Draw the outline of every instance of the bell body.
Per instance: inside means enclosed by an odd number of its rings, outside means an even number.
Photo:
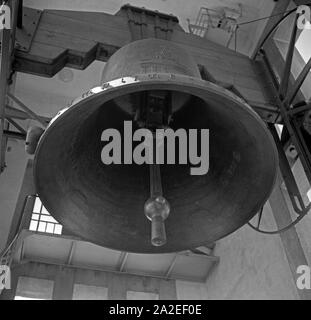
[[[176,252],[201,246],[230,234],[248,222],[260,209],[269,197],[274,184],[278,159],[274,143],[265,125],[256,113],[243,101],[230,91],[201,79],[197,65],[183,49],[171,42],[155,39],[147,39],[131,43],[122,48],[111,57],[104,70],[102,85],[89,91],[76,100],[65,110],[54,118],[41,138],[35,155],[34,174],[37,191],[44,205],[53,217],[75,234],[87,240],[106,247],[129,252],[146,253]],[[170,127],[174,130],[181,129],[209,129],[209,172],[203,175],[190,175],[190,164],[161,164],[161,174],[163,193],[170,205],[170,213],[165,221],[166,243],[162,246],[153,246],[150,242],[150,221],[144,216],[144,206],[150,195],[149,169],[147,164],[117,164],[105,165],[101,160],[101,152],[104,145],[101,136],[103,130],[110,128],[118,129],[122,138],[124,121],[132,121],[135,110],[135,102],[146,92],[171,92],[173,112]],[[122,151],[126,142],[122,141]]]

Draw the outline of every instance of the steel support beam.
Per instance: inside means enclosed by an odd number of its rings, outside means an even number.
[[[291,87],[286,97],[286,101],[285,102],[289,105],[291,105],[292,104],[302,85],[304,81],[308,75],[310,71],[311,67],[311,56],[308,62],[307,62],[302,71],[299,75],[294,84],[295,85]]]
[[[4,137],[15,139],[24,140],[26,139],[26,134],[19,132],[12,131],[8,130],[3,130],[3,133]]]
[[[11,13],[11,23],[8,30],[5,26],[2,26],[1,35],[1,41],[0,64],[0,174],[4,170],[5,164],[6,138],[4,134],[4,130],[6,129],[5,110],[8,90],[9,78],[11,74],[11,67],[14,55],[14,50],[16,27],[17,23],[18,7],[20,3],[20,0],[16,0],[5,3],[10,7]]]
[[[0,62],[0,174],[4,170],[5,162],[5,147],[6,143],[4,135],[5,125],[5,114],[6,98],[8,83],[8,75],[9,67],[11,60],[10,48],[11,34],[11,30],[3,28],[1,32],[2,39],[1,43]]]
[[[301,244],[299,237],[295,228],[292,228],[280,234],[280,236],[287,258],[291,271],[293,278],[294,285],[296,288],[297,270],[298,266],[303,265],[309,265],[304,251]],[[269,200],[277,227],[280,229],[287,225],[292,221],[291,214],[286,201],[283,194],[281,185],[283,180],[282,181],[280,172],[277,179],[276,185],[271,195]],[[297,289],[298,294],[302,300],[311,300],[311,290],[301,290]]]
[[[297,24],[296,22],[298,18],[297,14],[294,21],[294,26],[292,31],[288,49],[286,57],[284,69],[281,80],[279,91],[279,96],[283,99],[284,99],[287,93],[288,88],[290,79],[291,71],[292,64],[295,47],[296,42],[297,30]]]
[[[47,126],[47,123],[45,121],[29,108],[21,101],[13,95],[9,93],[8,92],[7,96],[22,108],[29,116],[31,118],[36,120],[45,127]]]
[[[19,130],[21,133],[26,134],[26,132],[23,127],[18,124],[17,122],[10,118],[6,117],[7,121],[12,124],[15,128]]]
[[[23,111],[13,107],[7,105],[5,109],[5,115],[7,118],[16,119],[25,120],[29,119],[36,120],[35,118]],[[38,115],[39,118],[47,124],[50,122],[51,118]]]
[[[263,66],[266,71],[269,75],[274,85],[273,89],[275,92],[275,96],[278,103],[284,124],[288,130],[294,144],[297,149],[299,155],[308,179],[311,184],[311,156],[305,141],[301,133],[297,123],[294,118],[290,118],[288,112],[288,108],[284,104],[284,102],[278,94],[280,92],[279,88],[278,83],[272,69],[269,61],[263,50],[262,55]]]

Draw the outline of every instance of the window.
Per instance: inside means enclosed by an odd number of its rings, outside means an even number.
[[[29,230],[33,231],[37,231],[46,233],[57,234],[59,235],[62,234],[62,225],[57,222],[48,212],[44,206],[42,205],[41,200],[37,197],[34,204],[33,211],[29,228]]]
[[[52,300],[54,282],[50,280],[40,279],[28,277],[19,277],[16,292],[15,300]]]
[[[307,63],[311,56],[311,30],[306,29],[302,31],[296,43],[296,47],[298,50],[304,61]]]
[[[16,296],[15,295],[14,300],[45,300],[47,299],[32,298],[21,296]]]
[[[104,287],[91,286],[87,285],[79,284],[75,284],[74,286],[72,299],[75,300],[107,300],[108,298],[108,288]]]
[[[146,292],[128,291],[127,292],[127,300],[159,300],[159,295],[155,293]]]

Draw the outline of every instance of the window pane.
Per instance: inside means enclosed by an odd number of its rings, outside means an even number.
[[[155,293],[144,292],[128,291],[127,292],[127,300],[159,300],[159,295]]]
[[[108,289],[105,287],[90,286],[86,285],[79,284],[75,284],[74,287],[72,300],[107,300],[108,298]]]
[[[59,225],[55,225],[55,228],[54,233],[57,234],[62,234],[62,226],[58,224]]]
[[[46,230],[46,223],[44,222],[39,222],[39,224],[38,231],[43,232],[47,231]]]
[[[21,296],[16,296],[15,295],[14,300],[45,300],[47,299],[32,298]]]
[[[35,220],[39,220],[39,214],[32,214],[32,218],[30,219]]]
[[[49,213],[45,207],[43,205],[41,213],[42,212],[44,214],[50,215],[49,214]]]
[[[32,231],[37,231],[38,223],[37,221],[31,221],[29,229]]]
[[[61,225],[52,217],[44,206],[43,206],[41,201],[39,197],[37,197],[34,204],[33,213],[31,217],[31,221],[30,223],[29,230],[49,233],[61,235],[62,233],[62,225]]]
[[[24,299],[30,300],[28,299],[37,300],[45,300],[52,299],[53,289],[54,282],[49,280],[33,278],[29,277],[19,277],[16,291],[16,295],[15,299],[17,300]]]
[[[46,232],[53,233],[54,231],[54,224],[50,223],[47,223],[47,225]]]
[[[33,212],[38,213],[40,213],[41,209],[41,201],[38,196],[35,201]]]
[[[41,221],[56,223],[58,222],[52,217],[48,215],[41,215],[40,220]]]

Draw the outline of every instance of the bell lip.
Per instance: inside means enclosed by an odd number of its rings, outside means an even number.
[[[34,158],[33,174],[35,187],[38,195],[49,212],[49,204],[47,200],[44,196],[41,197],[38,187],[38,182],[39,178],[36,174],[38,160],[41,148],[45,141],[49,135],[50,129],[56,126],[73,112],[75,109],[82,108],[84,104],[101,97],[100,104],[104,103],[119,96],[122,89],[122,95],[130,93],[153,89],[158,90],[171,90],[182,91],[193,95],[203,99],[202,96],[207,93],[220,96],[234,103],[252,116],[257,119],[264,132],[265,132],[270,144],[270,149],[273,153],[275,167],[273,181],[270,188],[263,198],[263,203],[266,203],[274,189],[277,177],[277,171],[279,160],[277,149],[273,138],[271,134],[260,117],[245,100],[239,97],[231,91],[216,84],[202,79],[178,74],[158,73],[151,73],[147,74],[139,74],[132,76],[115,79],[104,83],[100,86],[92,88],[74,100],[66,107],[58,112],[58,113],[50,122],[45,131],[40,138]],[[181,247],[177,250],[165,250],[165,246],[154,248],[154,252],[146,250],[134,251],[130,249],[126,249],[127,252],[142,254],[161,254],[184,251],[191,248]],[[96,242],[73,230],[72,233],[87,241],[100,245],[113,250],[124,250],[121,248],[110,247],[99,242]],[[207,239],[207,242],[217,241],[231,234],[246,224],[247,222],[234,228],[230,231],[218,238],[214,239]],[[250,221],[261,208],[261,206],[257,206],[252,212]],[[194,88],[203,94],[201,95],[193,93]],[[201,241],[192,247],[195,248],[203,244]]]
[[[245,100],[241,98],[231,91],[219,85],[212,82],[194,77],[179,74],[163,73],[146,73],[114,79],[104,83],[100,86],[95,87],[88,90],[68,104],[65,108],[61,109],[51,120],[46,128],[46,132],[50,128],[55,121],[64,117],[84,103],[91,101],[95,98],[104,94],[111,96],[106,99],[101,101],[101,103],[120,96],[120,89],[134,88],[123,94],[153,89],[159,89],[157,86],[165,86],[163,89],[171,89],[166,86],[173,86],[177,89],[189,87],[187,93],[194,95],[190,89],[195,88],[200,89],[203,91],[209,91],[233,102],[237,104],[259,120],[264,130],[269,135],[276,152],[277,150],[274,141],[269,131],[265,125],[262,119]],[[149,88],[149,86],[156,86],[155,88]],[[115,91],[117,91],[116,97],[114,95]]]

